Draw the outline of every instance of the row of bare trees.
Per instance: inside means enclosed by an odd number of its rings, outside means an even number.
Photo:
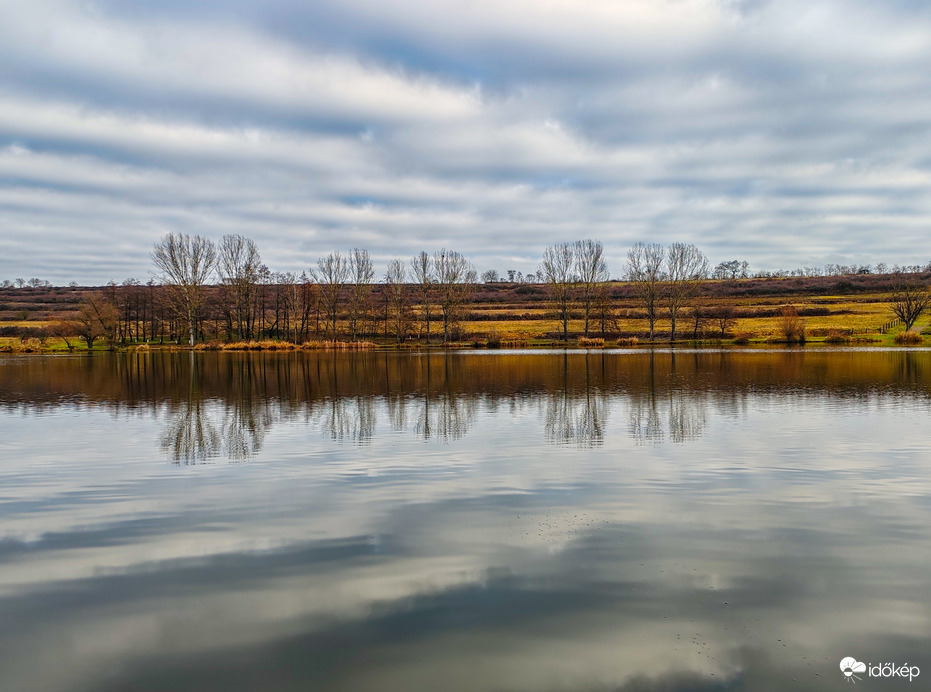
[[[559,243],[545,249],[539,273],[549,287],[555,306],[555,313],[562,326],[563,338],[568,340],[568,324],[573,307],[577,303],[581,306],[584,324],[584,335],[588,337],[592,319],[593,310],[600,299],[606,299],[606,285],[609,275],[602,242],[587,239],[570,243]]]
[[[151,255],[173,315],[187,327],[188,342],[193,344],[204,330],[203,324],[212,314],[221,316],[226,337],[246,340],[265,335],[297,341],[313,334],[335,338],[342,334],[353,340],[377,334],[380,321],[383,326],[383,337],[407,338],[415,321],[421,322],[421,335],[430,341],[432,321],[440,321],[443,341],[448,341],[460,318],[463,305],[478,277],[475,268],[461,253],[445,249],[429,254],[423,251],[409,260],[410,276],[404,260],[390,260],[379,294],[375,294],[376,276],[372,259],[367,250],[355,248],[346,253],[332,252],[318,260],[316,266],[299,275],[269,273],[253,240],[237,235],[225,235],[217,245],[205,237],[169,233],[157,243]],[[274,305],[273,328],[267,328],[268,297],[271,292]],[[269,283],[273,290],[262,290]]]
[[[248,340],[269,338],[300,342],[314,337],[359,339],[370,337],[456,340],[464,308],[479,278],[473,265],[460,253],[445,249],[432,253],[421,252],[408,260],[392,259],[381,281],[377,281],[373,260],[367,250],[355,248],[346,253],[331,252],[302,274],[272,272],[265,265],[254,241],[239,235],[224,235],[217,244],[205,237],[168,233],[155,244],[151,256],[158,274],[146,286],[130,280],[86,297],[70,330],[90,346],[101,337],[110,345],[140,341],[186,340],[190,344],[207,339]],[[654,339],[660,316],[670,322],[669,340],[674,340],[683,320],[688,319],[695,339],[702,323],[714,323],[722,337],[734,318],[733,305],[702,306],[698,296],[700,283],[712,274],[707,257],[695,244],[636,243],[627,253],[625,276],[647,320],[649,339]],[[548,285],[552,314],[557,318],[563,339],[568,340],[570,319],[580,319],[585,337],[600,324],[602,336],[617,322],[609,292],[609,273],[602,242],[590,239],[547,246],[537,274]],[[928,292],[898,291],[893,307],[908,329],[929,304]],[[727,270],[741,271],[736,261]]]
[[[670,322],[670,339],[674,341],[680,312],[695,295],[702,280],[708,278],[709,264],[707,257],[695,245],[676,242],[666,247],[659,244],[636,243],[628,252],[627,274],[647,315],[650,340],[654,338],[656,322],[661,308],[665,306]]]
[[[666,247],[659,244],[636,243],[628,253],[626,272],[638,299],[647,316],[650,340],[654,339],[656,323],[661,309],[665,309],[671,325],[670,338],[675,339],[677,324],[683,310],[696,293],[700,282],[709,277],[709,263],[707,258],[694,244],[674,243]],[[557,317],[561,324],[564,339],[568,340],[569,320],[574,308],[581,308],[584,335],[589,336],[593,312],[605,298],[609,275],[602,242],[588,239],[569,243],[561,243],[546,248],[539,273],[549,286]]]

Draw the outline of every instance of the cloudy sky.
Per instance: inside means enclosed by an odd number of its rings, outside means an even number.
[[[386,260],[444,246],[461,251],[483,269],[533,271],[546,244],[590,236],[604,241],[613,275],[622,273],[625,250],[635,241],[695,242],[715,261],[745,258],[756,269],[839,263],[925,263],[931,258],[931,12],[926,0],[431,0],[213,0],[196,3],[178,0],[0,0],[0,279],[37,276],[58,283],[149,278],[151,245],[164,233],[244,234],[256,240],[267,264],[274,270],[301,271],[329,251],[365,246],[383,271]]]

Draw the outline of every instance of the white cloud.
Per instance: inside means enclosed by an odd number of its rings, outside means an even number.
[[[331,249],[364,243],[380,259],[451,244],[482,267],[534,269],[545,244],[594,236],[605,242],[616,274],[627,246],[637,240],[689,240],[705,245],[714,260],[740,256],[760,269],[831,262],[927,261],[931,138],[926,115],[931,107],[931,19],[905,4],[710,2],[475,2],[323,3],[314,7],[241,3],[221,16],[173,4],[134,6],[39,0],[0,6],[0,219],[0,278],[26,273],[53,280],[101,282],[113,278],[114,261],[89,249],[120,233],[129,248],[119,272],[146,277],[150,244],[168,230],[252,235],[273,269],[299,271]]]

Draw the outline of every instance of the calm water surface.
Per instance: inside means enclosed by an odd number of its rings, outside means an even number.
[[[917,665],[923,671],[916,681],[862,679],[863,689],[931,689],[931,351],[645,351],[572,353],[330,354],[153,353],[0,359],[0,690],[444,690],[584,691],[847,690],[839,659]]]

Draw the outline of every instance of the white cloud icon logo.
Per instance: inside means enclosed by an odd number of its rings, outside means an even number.
[[[854,657],[845,657],[840,662],[840,668],[848,682],[854,682],[860,678],[854,673],[865,673],[867,668],[866,664],[862,662],[858,662]]]

